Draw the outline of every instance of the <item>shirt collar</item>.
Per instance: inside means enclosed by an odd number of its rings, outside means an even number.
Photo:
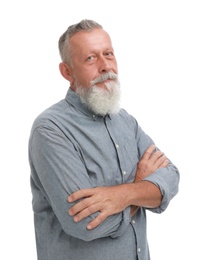
[[[99,115],[95,113],[86,106],[86,105],[82,103],[78,94],[70,88],[69,88],[65,98],[67,102],[84,114],[88,116],[94,120],[95,121],[99,118],[103,118],[103,116]],[[111,119],[111,115],[109,113],[108,115],[104,117],[108,117],[110,119]]]

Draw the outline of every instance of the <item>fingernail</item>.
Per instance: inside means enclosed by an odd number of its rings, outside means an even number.
[[[78,217],[74,217],[74,221],[76,222],[80,221],[78,219]]]
[[[71,196],[69,197],[68,198],[68,202],[72,202],[72,200]]]
[[[88,230],[92,229],[91,225],[89,225],[88,224],[87,229],[90,229]]]

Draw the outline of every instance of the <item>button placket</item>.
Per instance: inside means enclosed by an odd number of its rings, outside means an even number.
[[[125,176],[127,175],[127,171],[123,168],[124,163],[123,162],[123,156],[121,155],[120,146],[117,142],[118,141],[113,139],[115,139],[114,136],[109,129],[108,125],[109,125],[107,118],[105,118],[105,124],[112,139],[114,143],[115,148],[116,148],[119,160],[120,167],[122,176],[122,181],[124,184],[125,180],[126,177]]]

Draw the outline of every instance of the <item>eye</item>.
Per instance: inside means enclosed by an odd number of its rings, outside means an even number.
[[[94,57],[90,56],[87,58],[87,61],[94,59],[92,58]]]
[[[105,53],[105,56],[110,57],[114,57],[114,53],[111,51],[109,51]]]
[[[88,56],[86,59],[86,61],[93,61],[95,57],[94,55],[90,55],[92,56]]]

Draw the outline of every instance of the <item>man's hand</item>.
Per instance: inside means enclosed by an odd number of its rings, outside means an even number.
[[[144,180],[143,179],[151,174],[160,168],[167,167],[169,162],[167,158],[160,150],[156,150],[156,146],[155,145],[151,145],[145,152],[142,157],[138,164],[135,178],[135,182],[140,181]]]
[[[129,189],[129,184],[122,184],[122,185],[106,187],[100,187],[88,189],[83,189],[78,191],[74,193],[68,197],[68,202],[74,202],[78,200],[84,198],[70,209],[69,214],[74,217],[74,222],[78,222],[81,220],[94,213],[99,212],[98,216],[92,221],[91,221],[87,227],[88,229],[92,229],[96,227],[104,221],[108,216],[116,214],[123,211],[128,206],[127,201],[127,197],[126,195]]]

